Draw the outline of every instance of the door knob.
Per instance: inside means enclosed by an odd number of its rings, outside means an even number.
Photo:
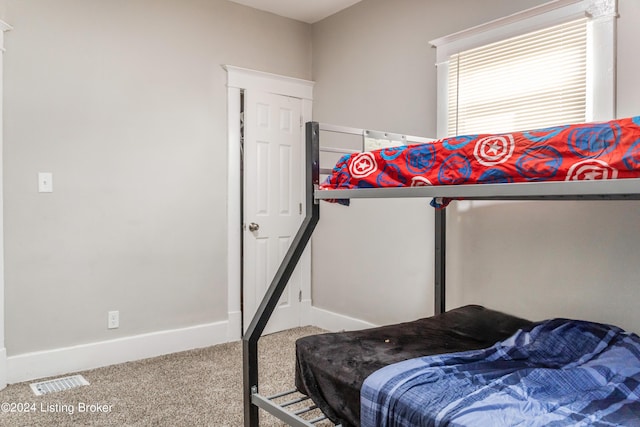
[[[249,224],[249,231],[253,232],[258,231],[260,227],[259,224],[253,222]]]

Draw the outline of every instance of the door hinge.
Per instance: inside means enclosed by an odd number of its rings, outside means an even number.
[[[302,292],[300,289],[299,294],[299,302],[303,301],[302,300]]]
[[[303,207],[302,203],[299,203],[299,215],[302,215],[303,211]]]

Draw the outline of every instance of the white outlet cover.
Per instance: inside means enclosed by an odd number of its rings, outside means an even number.
[[[53,192],[52,173],[46,172],[39,172],[38,175],[38,191],[41,193],[49,193]]]
[[[108,329],[114,329],[119,327],[119,311],[109,311],[108,314]]]

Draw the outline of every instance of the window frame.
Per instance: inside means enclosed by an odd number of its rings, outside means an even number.
[[[448,128],[447,119],[449,59],[451,55],[467,50],[583,17],[589,18],[587,32],[587,100],[586,117],[587,121],[602,121],[614,119],[616,115],[616,42],[617,0],[555,0],[518,13],[436,39],[429,42],[436,50],[437,84],[437,138],[446,138]]]

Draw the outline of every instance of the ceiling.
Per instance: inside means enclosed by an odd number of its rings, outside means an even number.
[[[308,23],[314,23],[323,19],[353,5],[362,0],[231,0],[231,1],[257,9],[269,12],[282,16]]]

